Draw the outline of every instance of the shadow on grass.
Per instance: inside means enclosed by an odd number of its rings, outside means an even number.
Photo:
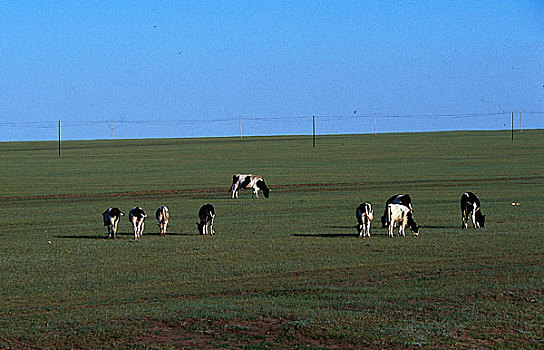
[[[60,235],[54,236],[55,238],[68,239],[108,239],[107,233],[106,235]]]
[[[461,229],[461,226],[449,225],[421,225],[420,228],[433,229]]]
[[[328,238],[347,237],[358,237],[358,235],[356,234],[293,234],[290,236],[297,237],[317,237]]]
[[[359,235],[355,233],[353,234],[293,234],[290,236],[295,237],[304,237],[325,238],[333,238],[350,237],[362,240],[365,238],[359,237]],[[390,238],[387,233],[371,233],[371,237],[374,238],[376,237],[381,238]]]
[[[69,239],[98,239],[96,240],[105,239],[110,239],[107,234],[91,235],[58,235],[54,238]],[[187,233],[167,233],[166,238],[169,236],[201,236],[197,233],[193,234]],[[144,232],[143,237],[148,236],[155,236],[160,237],[160,233],[157,232],[147,233]],[[133,237],[135,235],[132,233],[119,233],[115,234],[119,237],[120,236],[129,236]]]
[[[357,228],[357,225],[351,225],[349,226],[325,226],[326,228],[343,229],[352,229]]]

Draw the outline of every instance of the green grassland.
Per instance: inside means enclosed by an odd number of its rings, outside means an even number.
[[[505,131],[319,136],[315,148],[306,136],[194,139],[63,141],[61,158],[54,142],[0,143],[0,349],[126,349],[219,348],[270,349],[312,348],[544,348],[544,130],[528,130],[514,137]],[[421,235],[389,238],[378,223],[386,198],[399,192],[412,195],[415,219],[421,227]],[[122,218],[117,241],[109,240],[100,214],[109,206],[118,206],[126,213],[137,204],[149,213],[143,238],[135,242],[127,218]],[[227,192],[234,172],[262,174],[272,190],[270,198],[252,199],[248,190],[232,201]],[[484,230],[461,229],[459,198],[465,190],[478,194],[487,218]],[[376,216],[370,240],[356,237],[355,208],[364,200],[373,204]],[[199,207],[208,201],[216,207],[216,236],[198,236],[195,224]],[[168,205],[171,215],[167,238],[159,236],[153,213],[159,205]]]

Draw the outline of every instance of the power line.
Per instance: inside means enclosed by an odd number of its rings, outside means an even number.
[[[312,119],[311,115],[305,116],[262,116],[258,117],[242,116],[227,118],[201,119],[183,119],[137,120],[115,119],[72,121],[67,120],[62,122],[62,128],[73,128],[99,125],[126,124],[155,125],[179,125],[200,123],[204,122],[209,123],[238,121],[242,119],[246,121],[284,121],[307,120]],[[465,119],[484,118],[509,115],[511,112],[497,112],[493,113],[469,113],[447,114],[373,114],[339,115],[314,115],[321,120],[350,120],[375,118],[384,119],[421,119],[432,118],[455,119]],[[53,128],[57,128],[57,121],[35,121],[31,122],[17,121],[12,122],[0,122],[0,127],[27,128],[46,129]],[[525,115],[530,115],[534,118],[544,118],[544,112],[540,111],[528,111],[522,113]]]

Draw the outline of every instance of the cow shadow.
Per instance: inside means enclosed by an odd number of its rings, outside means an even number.
[[[349,234],[345,233],[341,234],[330,233],[332,234],[293,234],[290,236],[295,237],[317,238],[341,238],[350,237],[360,239],[364,239],[357,234],[358,233]],[[372,238],[376,237],[385,238],[389,238],[387,232],[383,233],[376,233],[372,232],[371,235]]]
[[[104,235],[58,235],[54,236],[55,238],[66,239],[90,239],[99,240],[108,239],[108,235],[106,234]]]
[[[335,238],[350,237],[359,238],[359,234],[356,231],[358,225],[342,225],[344,226],[336,225],[330,225],[324,227],[330,229],[342,230],[342,232],[334,233],[313,234],[309,233],[292,234],[291,236],[296,237],[331,238]],[[371,237],[389,237],[386,228],[383,232],[381,231],[376,231],[375,229],[371,229]],[[350,230],[351,233],[343,233],[347,230]]]
[[[421,225],[418,227],[425,229],[454,229],[461,228],[461,226],[451,225]]]
[[[313,237],[330,238],[351,237],[358,236],[355,230],[357,226],[353,225],[347,226],[341,226],[335,225],[337,226],[325,226],[325,228],[330,229],[341,229],[342,233],[340,232],[336,233],[311,234],[310,233],[306,234],[304,233],[296,234],[292,234],[293,237]],[[344,231],[350,229],[348,230],[353,230],[352,233],[343,233]]]
[[[109,238],[107,233],[102,234],[86,235],[57,235],[53,237],[63,239],[71,239],[92,240],[101,240],[105,239],[107,240],[113,238]],[[198,236],[201,234],[195,233],[194,234],[188,233],[167,233],[165,237],[172,236]],[[129,236],[134,237],[134,233],[130,232],[125,232],[121,233],[117,232],[116,236]],[[160,232],[155,232],[145,233],[144,231],[143,237],[148,236],[155,236],[160,237]]]
[[[336,234],[332,233],[334,234],[293,234],[290,236],[297,237],[311,237],[318,238],[316,237],[326,238],[330,238],[349,237],[357,237],[359,236],[355,233],[351,234]]]
[[[325,226],[326,228],[341,229],[356,229],[357,227],[357,225],[344,226],[340,226],[336,225],[337,226]]]

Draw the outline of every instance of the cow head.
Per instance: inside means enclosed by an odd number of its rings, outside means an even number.
[[[386,216],[384,214],[382,217],[381,215],[380,221],[381,219],[382,228],[386,228],[387,226],[386,220]]]
[[[263,193],[265,198],[269,198],[270,190],[269,188],[263,188]]]
[[[477,210],[475,213],[476,219],[475,221],[478,228],[483,228],[485,223],[485,215],[482,214],[481,211]]]
[[[419,234],[419,227],[413,218],[412,212],[409,212],[407,218],[407,224],[414,235],[418,236]]]
[[[200,233],[198,234],[203,234],[203,232],[204,222],[202,221],[200,222],[198,222],[196,223],[198,232]]]
[[[110,224],[109,209],[107,210],[102,214],[103,216],[104,226],[109,226]]]

